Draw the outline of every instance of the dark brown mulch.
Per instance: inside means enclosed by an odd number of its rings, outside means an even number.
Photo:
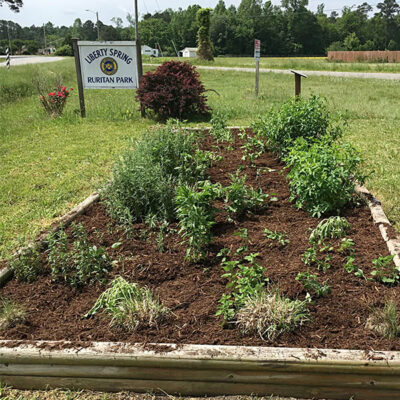
[[[155,239],[158,232],[152,232],[143,224],[136,224],[130,236],[109,219],[102,204],[96,204],[77,220],[83,223],[93,243],[106,246],[112,259],[119,261],[107,279],[120,275],[131,281],[146,285],[158,295],[164,304],[172,309],[172,316],[156,329],[144,329],[137,332],[128,332],[119,328],[110,328],[108,317],[101,314],[89,319],[81,318],[92,306],[104,288],[100,286],[88,287],[78,291],[52,281],[48,274],[32,284],[19,283],[13,280],[0,290],[1,295],[24,305],[28,312],[28,320],[2,334],[0,339],[25,340],[68,340],[76,342],[103,341],[244,345],[400,350],[400,339],[390,340],[380,338],[364,328],[371,306],[381,306],[386,298],[399,298],[399,287],[389,287],[348,274],[343,267],[345,257],[336,253],[326,274],[312,266],[312,272],[329,281],[332,291],[327,297],[318,299],[309,307],[311,320],[295,332],[282,335],[275,342],[266,342],[256,336],[244,337],[234,328],[222,328],[221,318],[215,316],[219,298],[226,290],[226,280],[221,277],[222,270],[216,255],[220,248],[228,247],[234,250],[245,244],[241,238],[232,234],[240,228],[247,228],[251,242],[249,251],[261,253],[257,263],[265,267],[266,275],[289,297],[303,299],[306,293],[295,279],[298,272],[308,270],[301,260],[301,255],[308,247],[309,232],[320,222],[289,202],[289,193],[284,166],[269,152],[256,161],[257,167],[266,167],[265,171],[257,178],[255,169],[247,164],[243,172],[248,178],[247,183],[262,188],[264,193],[275,193],[280,200],[258,215],[247,215],[235,224],[227,222],[223,212],[218,213],[214,233],[215,237],[206,260],[195,265],[184,261],[185,247],[177,234],[171,234],[164,239],[165,253],[158,252]],[[367,206],[360,206],[343,212],[351,225],[350,238],[356,242],[356,263],[368,277],[372,268],[371,259],[389,253],[377,227],[373,223]],[[234,172],[241,162],[240,140],[236,138],[236,150],[229,152],[224,144],[219,146],[224,159],[208,171],[212,181],[228,185],[230,181],[229,174]],[[264,238],[263,231],[265,227],[289,234],[290,244],[283,248]],[[210,150],[213,142],[208,137],[203,147]],[[119,248],[111,249],[112,243],[123,241]]]

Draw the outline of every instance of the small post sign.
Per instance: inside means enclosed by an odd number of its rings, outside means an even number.
[[[260,59],[261,45],[261,41],[257,39],[255,39],[254,44],[254,56],[256,64],[256,74],[255,89],[255,93],[256,97],[258,96],[259,88],[259,65]]]
[[[81,113],[82,117],[85,117],[85,107],[83,89],[137,89],[139,85],[137,55],[136,42],[132,41],[104,42],[99,42],[79,41],[73,38],[74,52],[80,101]]]

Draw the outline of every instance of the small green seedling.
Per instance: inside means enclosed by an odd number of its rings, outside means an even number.
[[[283,247],[290,243],[290,241],[288,238],[286,233],[282,233],[277,231],[272,231],[267,228],[265,228],[264,231],[264,236],[268,239],[272,240],[273,241],[278,241],[279,244]],[[272,245],[272,244],[273,243],[269,244]]]
[[[374,278],[380,282],[387,284],[392,285],[398,284],[400,280],[400,275],[399,271],[394,264],[393,261],[394,256],[389,255],[385,257],[380,255],[377,259],[372,260],[373,268],[371,274]]]
[[[318,279],[317,275],[311,273],[308,269],[305,273],[298,273],[295,279],[303,284],[305,289],[314,293],[316,297],[324,297],[331,292],[331,287],[327,284],[327,280],[321,284]]]

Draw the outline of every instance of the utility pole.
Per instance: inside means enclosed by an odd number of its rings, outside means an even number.
[[[135,16],[135,37],[137,53],[138,74],[139,81],[143,74],[142,58],[141,51],[141,46],[139,36],[138,21],[139,23],[138,8],[137,0],[134,0]]]
[[[46,37],[45,24],[43,24],[44,41],[44,53],[46,54],[47,43],[46,42]]]
[[[7,31],[8,35],[9,47],[9,54],[11,57],[12,53],[11,42],[10,38],[9,25],[9,21],[7,21]]]
[[[96,10],[96,15],[97,23],[96,21],[97,27],[97,38],[99,42],[100,40],[100,35],[99,18],[98,13]]]

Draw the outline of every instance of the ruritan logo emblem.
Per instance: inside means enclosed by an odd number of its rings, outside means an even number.
[[[117,72],[118,68],[118,65],[115,59],[110,57],[107,57],[102,59],[100,65],[101,71],[105,74],[109,76],[113,75]]]

